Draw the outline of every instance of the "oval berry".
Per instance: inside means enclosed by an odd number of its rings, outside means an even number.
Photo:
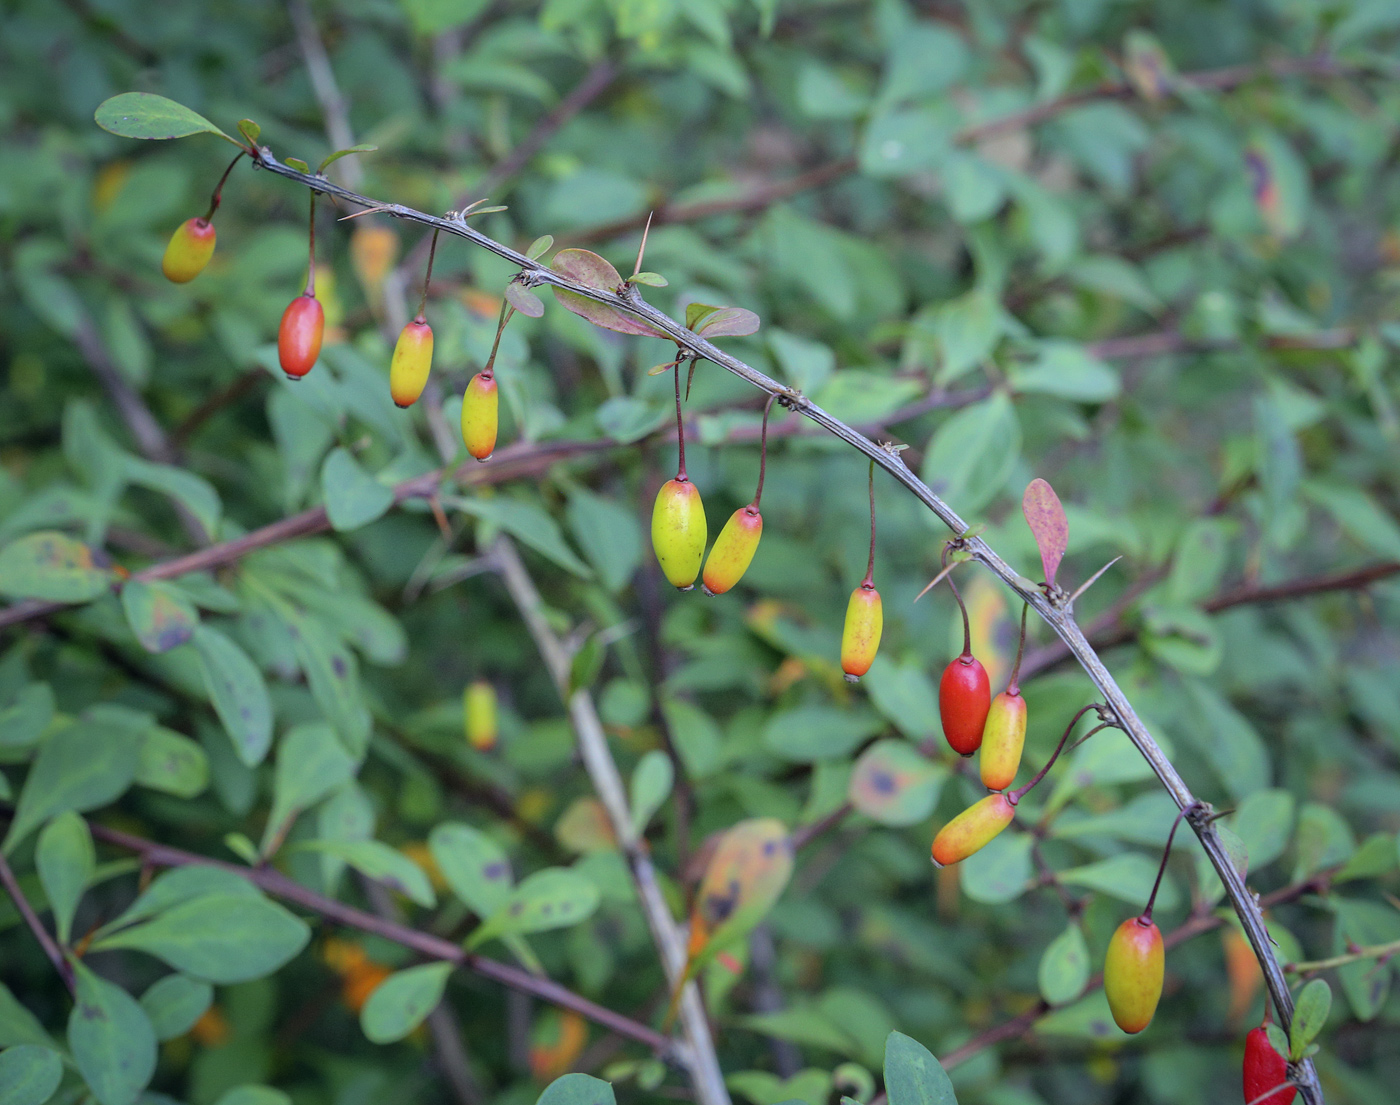
[[[401,408],[409,407],[420,397],[428,378],[431,366],[434,338],[432,329],[421,315],[404,326],[396,343],[390,366],[390,390],[394,403]]]
[[[955,658],[947,665],[940,681],[939,694],[939,707],[942,726],[947,743],[960,755],[968,756],[977,751],[981,744],[985,725],[991,702],[989,678],[984,667],[974,656],[964,655]]]
[[[999,694],[992,700],[984,729],[979,758],[979,771],[983,784],[991,790],[1003,790],[1013,782],[1020,764],[1025,739],[1027,720],[1027,708],[1024,698],[1018,693],[1007,691]]]
[[[873,585],[863,583],[852,592],[847,609],[842,638],[841,662],[847,681],[854,682],[866,673],[875,659],[882,633],[883,618],[881,597]]]
[[[730,590],[746,572],[755,554],[762,534],[763,522],[759,509],[751,505],[736,510],[729,518],[715,542],[705,563],[703,578],[703,590],[710,595],[722,594]]]
[[[480,461],[488,460],[495,448],[498,430],[498,413],[499,401],[497,385],[492,374],[478,373],[472,378],[464,392],[461,414],[461,429],[464,443],[471,456]]]
[[[169,241],[162,260],[162,270],[167,279],[175,283],[185,283],[191,281],[203,271],[215,250],[216,232],[212,222],[197,216],[186,221],[176,228]]]
[[[654,552],[665,576],[671,584],[681,590],[691,590],[699,573],[707,539],[707,525],[701,496],[693,484],[682,475],[661,485],[654,504],[651,531]]]
[[[469,744],[478,751],[488,751],[495,746],[497,738],[496,699],[494,688],[485,680],[475,680],[464,690],[464,714],[465,734]]]
[[[1162,992],[1164,975],[1164,946],[1161,934],[1156,924],[1139,916],[1124,921],[1115,932],[1109,943],[1103,974],[1105,993],[1115,1022],[1125,1033],[1139,1033],[1151,1023]]]
[[[959,862],[981,849],[1009,825],[1014,815],[1014,806],[1006,795],[998,793],[979,800],[945,825],[934,838],[931,851],[933,863],[939,868]]]
[[[292,301],[285,310],[279,327],[278,342],[279,363],[289,378],[297,379],[306,375],[315,364],[319,356],[324,330],[324,312],[321,304],[314,296],[303,293]]]
[[[1287,1061],[1273,1046],[1264,1027],[1253,1028],[1246,1036],[1243,1072],[1243,1090],[1246,1103],[1259,1101],[1259,1105],[1290,1105],[1296,1095],[1296,1089],[1287,1083]],[[1270,1095],[1270,1090],[1278,1090]]]

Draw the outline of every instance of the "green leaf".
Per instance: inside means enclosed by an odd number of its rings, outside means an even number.
[[[848,797],[855,809],[880,823],[895,826],[912,825],[930,816],[949,772],[946,768],[927,759],[905,741],[888,739],[876,742],[863,752],[857,761],[848,786]]]
[[[220,984],[243,982],[272,973],[298,954],[311,937],[308,926],[281,906],[259,895],[214,893],[187,900],[161,912],[151,920],[94,941],[93,950],[128,948],[143,951],[190,975]]]
[[[1010,382],[1014,390],[1021,393],[1040,393],[1082,403],[1102,403],[1116,397],[1121,390],[1118,375],[1111,366],[1091,355],[1077,342],[1041,342],[1038,359],[1028,367],[1011,371]]]
[[[99,929],[96,935],[98,939],[121,928],[145,920],[182,903],[213,895],[261,898],[261,892],[252,883],[231,871],[215,867],[199,865],[173,869],[158,876],[144,892],[116,919]]]
[[[648,435],[673,418],[673,408],[630,396],[614,396],[598,406],[594,413],[594,418],[600,428],[611,438],[620,444],[631,444]]]
[[[538,1099],[536,1105],[616,1105],[616,1098],[611,1084],[586,1074],[571,1073],[558,1078],[545,1089]]]
[[[1335,810],[1320,803],[1310,802],[1304,804],[1299,814],[1296,835],[1296,858],[1292,881],[1299,882],[1322,870],[1343,863],[1352,855],[1356,846],[1354,835],[1346,820]]]
[[[548,233],[535,239],[527,250],[525,254],[530,260],[537,260],[551,249],[554,243],[554,237]]]
[[[352,755],[362,757],[368,745],[372,721],[361,690],[358,662],[354,654],[327,625],[325,619],[308,615],[292,608],[284,608],[283,615],[293,640],[296,655],[317,705]]]
[[[499,909],[510,895],[513,879],[509,861],[503,849],[491,838],[479,830],[461,823],[445,822],[435,827],[429,835],[429,848],[442,876],[455,895],[481,918],[490,917]]]
[[[68,1043],[76,1065],[99,1105],[132,1105],[155,1073],[157,1042],[149,1020],[139,1003],[120,987],[96,975],[82,962],[71,960],[76,980],[75,1004],[68,1023]]]
[[[1298,994],[1295,1005],[1295,1011],[1290,1034],[1290,1060],[1297,1062],[1325,1025],[1331,1008],[1332,996],[1330,987],[1324,979],[1316,978],[1307,983]]]
[[[478,947],[488,939],[509,934],[528,934],[574,925],[592,914],[599,902],[599,891],[592,881],[578,872],[563,868],[547,868],[533,874],[524,880],[489,918],[470,935],[467,942],[469,950]]]
[[[259,764],[267,754],[272,738],[272,707],[262,674],[241,648],[221,632],[201,623],[195,628],[193,641],[207,692],[240,760],[250,768]]]
[[[139,756],[140,733],[127,727],[79,720],[52,734],[40,747],[22,792],[2,848],[7,853],[34,829],[52,817],[68,810],[85,812],[108,804],[124,793],[134,778]]]
[[[878,657],[863,680],[863,684],[876,708],[907,737],[916,741],[939,735],[937,696],[932,682],[920,663],[912,658],[898,664],[884,657]]]
[[[127,92],[108,98],[96,110],[94,120],[100,127],[119,136],[147,140],[163,140],[183,137],[199,133],[213,133],[235,144],[239,143],[198,113],[166,97],[144,92]]]
[[[382,517],[394,503],[393,489],[378,481],[364,470],[347,450],[337,447],[328,454],[321,469],[321,483],[327,514],[335,531],[346,532],[359,528]]]
[[[1228,792],[1238,800],[1268,786],[1271,775],[1268,752],[1259,734],[1245,717],[1212,685],[1199,679],[1184,680],[1189,705],[1187,730],[1195,744],[1208,760]]]
[[[199,617],[194,607],[176,586],[159,582],[145,582],[131,578],[121,587],[121,602],[127,621],[138,640],[147,651],[159,654],[192,640]]]
[[[1002,833],[977,852],[959,864],[960,884],[965,894],[973,900],[991,904],[1002,904],[1015,900],[1027,889],[1031,874],[1031,847],[1034,841],[1027,833]]]
[[[309,174],[310,170],[309,164],[304,160],[297,158],[288,157],[285,161],[286,165],[303,174]]]
[[[215,1105],[292,1105],[292,1100],[286,1093],[273,1087],[257,1084],[247,1084],[232,1088],[219,1097]]]
[[[664,804],[671,791],[674,781],[674,767],[668,755],[663,751],[654,749],[645,754],[635,768],[630,781],[630,807],[632,823],[636,834],[642,835],[653,816]]]
[[[1389,559],[1400,559],[1400,525],[1381,508],[1370,494],[1358,487],[1309,479],[1302,484],[1301,491],[1316,505],[1330,513],[1337,524],[1347,535],[1371,552]]]
[[[380,841],[371,840],[324,840],[302,843],[299,847],[324,852],[342,859],[362,874],[407,897],[425,908],[433,906],[437,901],[426,874],[416,863],[403,853]]]
[[[57,531],[39,531],[17,539],[0,551],[0,593],[16,598],[29,598],[53,602],[78,603],[89,601],[103,594],[115,578],[110,569],[96,566],[91,548]]]
[[[158,1040],[163,1042],[180,1036],[189,1031],[213,1002],[213,988],[210,983],[175,972],[159,980],[146,990],[139,1000],[148,1017]]]
[[[52,722],[55,706],[53,691],[47,683],[33,683],[24,687],[0,713],[0,750],[19,750],[28,748],[37,742]]]
[[[260,125],[252,119],[240,119],[237,128],[239,133],[250,146],[256,146],[260,137],[261,131]]]
[[[555,520],[541,508],[531,503],[505,499],[452,499],[451,505],[506,531],[537,552],[584,579],[593,578],[593,572],[568,546]]]
[[[50,1048],[32,1044],[23,1044],[0,1052],[0,1100],[7,1105],[43,1105],[54,1093],[62,1079],[63,1067],[60,1056]]]
[[[354,154],[373,152],[378,150],[379,146],[368,144],[359,144],[354,146],[336,151],[328,155],[319,165],[317,171],[317,175],[323,175],[327,167],[336,161],[346,156]]]
[[[286,733],[280,742],[275,771],[272,809],[267,822],[260,849],[265,856],[273,838],[286,832],[288,820],[317,803],[354,777],[357,765],[329,725],[322,723],[307,723],[295,727]]]
[[[53,818],[39,836],[35,860],[40,880],[54,917],[59,943],[66,946],[69,942],[74,913],[96,866],[95,851],[87,824],[81,816],[70,809]]]
[[[144,730],[134,782],[139,785],[183,798],[192,798],[203,792],[208,785],[210,772],[208,756],[198,743],[178,733],[160,726],[151,726]]]
[[[1268,789],[1253,792],[1242,800],[1230,820],[1231,827],[1245,844],[1254,870],[1260,869],[1283,854],[1290,838],[1294,815],[1295,800],[1289,792],[1281,789]]]
[[[1000,492],[1013,471],[1020,456],[1021,438],[1020,424],[1010,398],[1001,391],[985,400],[971,405],[954,415],[937,430],[925,456],[920,475],[931,488],[964,516],[976,514]]]
[[[404,1038],[426,1019],[441,999],[446,982],[454,966],[450,961],[423,965],[396,972],[383,981],[371,994],[361,1011],[360,1022],[365,1036],[374,1043],[385,1044]]]
[[[570,493],[566,516],[570,531],[587,559],[597,572],[600,580],[610,591],[618,591],[629,582],[642,561],[643,533],[634,508],[595,494],[581,487]]]
[[[1062,1005],[1079,997],[1089,979],[1090,965],[1088,949],[1080,925],[1072,921],[1063,933],[1055,938],[1047,947],[1041,959],[1038,970],[1038,981],[1040,992],[1047,1003],[1053,1006]]]
[[[883,728],[882,720],[867,710],[841,710],[825,706],[805,706],[772,715],[763,730],[763,745],[770,751],[793,762],[811,762],[847,755],[864,739]]]
[[[154,463],[127,454],[123,459],[123,475],[131,482],[169,496],[191,512],[210,538],[216,537],[222,510],[220,498],[212,485],[202,478],[182,468]]]
[[[666,278],[654,272],[642,271],[634,274],[629,278],[629,282],[633,284],[640,284],[655,287],[664,287],[668,286],[668,282]]]
[[[945,385],[959,378],[991,356],[1005,330],[1005,318],[1000,303],[988,290],[978,288],[942,305],[932,315],[930,329],[937,342],[940,354],[940,363],[936,378],[937,382]]]
[[[519,312],[527,317],[536,318],[543,317],[545,308],[543,302],[533,290],[514,280],[506,284],[503,294],[506,300]]]
[[[1089,888],[1140,908],[1146,901],[1157,874],[1158,861],[1136,852],[1124,852],[1103,860],[1059,872],[1058,877],[1062,884]],[[1174,881],[1169,875],[1163,878],[1157,899],[1157,907],[1165,911],[1173,910],[1180,901],[1180,894]]]
[[[956,1105],[956,1096],[948,1076],[931,1052],[913,1039],[898,1032],[891,1032],[886,1043],[884,1067],[884,1079],[889,1105]]]
[[[0,1049],[23,1044],[31,1044],[52,1048],[54,1043],[32,1012],[20,1004],[6,985],[0,981]]]

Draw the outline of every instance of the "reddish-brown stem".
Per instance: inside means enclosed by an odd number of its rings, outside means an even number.
[[[308,275],[304,295],[315,297],[315,216],[317,191],[311,190],[310,195],[309,240],[309,260]]]
[[[866,589],[873,589],[873,574],[875,553],[876,533],[875,498],[873,484],[874,459],[870,461],[868,478],[871,527],[871,532],[867,571],[860,586]]]
[[[1092,703],[1082,708],[1076,713],[1064,732],[1060,741],[1047,763],[1023,786],[1007,794],[1008,802],[1014,806],[1046,776],[1058,758],[1075,726],[1087,711],[1104,708],[1101,703]]]
[[[680,359],[678,359],[674,369],[675,398],[679,456],[677,480],[684,482],[688,479],[686,470],[685,451],[684,445],[685,441],[679,380],[679,371]]]
[[[960,657],[965,661],[972,659],[970,635],[970,622],[967,609],[958,589],[949,573],[947,580],[960,610],[964,632],[964,646]],[[950,545],[945,543],[940,560],[941,567],[946,569]]]
[[[425,321],[425,312],[436,249],[440,232],[438,229],[434,229],[430,244],[429,253],[421,297],[416,321]],[[499,341],[499,330],[497,338]]]
[[[1020,631],[1017,654],[1008,684],[1007,693],[1011,695],[1019,695],[1019,680],[1021,664],[1024,652],[1029,604],[1023,604],[1023,610],[1020,625]]]
[[[75,992],[75,985],[73,971],[57,944],[42,924],[22,890],[4,856],[0,852],[0,879],[16,908],[49,959],[70,993]]]
[[[221,177],[211,197],[211,203],[207,213],[203,218],[204,223],[211,221],[221,202],[222,189],[233,168],[247,151],[240,150],[239,154],[231,161]]]
[[[761,434],[760,467],[756,491],[751,507],[752,511],[759,511],[766,470],[766,444],[770,411],[777,398],[777,392],[769,396],[764,408]]]
[[[498,326],[491,351],[486,364],[482,371],[481,375],[488,379],[493,378],[494,362],[503,332],[514,312],[514,308],[507,302],[503,300],[501,312],[498,322]]]
[[[1142,924],[1150,924],[1156,897],[1160,887],[1170,855],[1175,833],[1185,815],[1192,810],[1199,808],[1202,803],[1194,803],[1179,810],[1173,822],[1164,850],[1155,881],[1144,910],[1138,921]]]

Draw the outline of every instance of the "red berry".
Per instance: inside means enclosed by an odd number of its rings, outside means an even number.
[[[1278,1092],[1265,1098],[1259,1105],[1290,1105],[1296,1095],[1296,1088],[1285,1084],[1288,1076],[1286,1060],[1269,1041],[1266,1029],[1261,1025],[1250,1031],[1246,1037],[1243,1070],[1243,1090],[1246,1103],[1254,1102],[1273,1089],[1278,1088]]]
[[[297,379],[306,375],[316,363],[320,352],[324,328],[324,311],[318,300],[313,295],[303,294],[294,299],[285,310],[279,327],[278,348],[280,366],[289,378]]]
[[[947,665],[941,679],[939,693],[939,710],[945,737],[953,750],[964,756],[972,755],[980,747],[991,700],[989,679],[985,668],[975,657],[964,655],[955,658]]]

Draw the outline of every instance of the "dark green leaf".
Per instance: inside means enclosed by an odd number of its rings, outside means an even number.
[[[321,482],[327,513],[334,528],[342,532],[357,529],[383,516],[393,504],[394,495],[392,488],[376,480],[365,471],[348,451],[336,447],[326,458],[321,471]]]
[[[251,767],[261,762],[270,747],[272,735],[272,709],[263,676],[244,651],[224,634],[201,623],[194,631],[193,644],[197,652],[205,686],[215,710],[224,726],[241,761]]]
[[[36,850],[35,861],[41,883],[53,914],[59,942],[66,946],[69,942],[73,917],[79,901],[91,878],[96,865],[95,851],[87,824],[81,816],[70,809],[53,818],[40,834]]]
[[[7,1105],[42,1105],[51,1097],[61,1081],[63,1066],[59,1055],[50,1048],[32,1044],[23,1044],[0,1052],[0,1100]]]
[[[337,856],[364,875],[404,895],[419,905],[430,907],[435,904],[436,898],[426,874],[415,862],[401,852],[377,840],[323,841],[309,842],[301,846]]]
[[[138,785],[184,798],[192,798],[203,792],[208,785],[210,770],[208,756],[199,744],[185,736],[160,726],[151,726],[144,730],[134,782]]]
[[[664,752],[654,749],[644,755],[633,772],[630,782],[630,811],[634,830],[639,834],[644,833],[647,825],[669,796],[674,780],[674,767],[668,755]]]
[[[1047,947],[1041,959],[1038,971],[1038,984],[1042,996],[1049,1005],[1062,1005],[1075,999],[1081,994],[1089,979],[1090,967],[1089,953],[1082,931],[1077,922],[1072,921],[1063,933],[1055,938]]]
[[[273,803],[260,848],[265,852],[276,835],[285,832],[288,819],[316,804],[354,776],[357,764],[328,724],[312,723],[297,726],[285,733],[279,747],[274,778]]]
[[[7,750],[25,749],[36,743],[48,727],[53,718],[55,705],[53,692],[47,683],[35,683],[24,687],[0,713],[0,749]]]
[[[898,1032],[891,1032],[886,1044],[884,1078],[889,1105],[956,1105],[956,1097],[950,1080],[933,1054],[916,1041]]]
[[[479,830],[464,824],[448,822],[435,826],[429,837],[429,847],[440,872],[456,896],[482,918],[492,916],[509,897],[513,882],[510,864],[505,852],[495,841]]]
[[[1331,1008],[1332,998],[1330,987],[1324,979],[1316,978],[1307,983],[1297,995],[1290,1035],[1290,1061],[1298,1061],[1326,1023]]]
[[[156,94],[140,92],[127,92],[108,98],[96,110],[94,118],[98,125],[111,133],[130,138],[159,140],[177,138],[199,133],[212,133],[238,144],[220,129],[202,116],[181,104]]]
[[[599,903],[599,892],[594,883],[582,874],[565,868],[549,868],[534,873],[522,882],[487,920],[473,932],[467,942],[469,948],[477,948],[486,940],[508,934],[526,934],[571,926],[591,915]]]
[[[186,1033],[211,1005],[213,998],[213,987],[207,982],[191,978],[183,974],[169,974],[155,983],[140,997],[140,1003],[148,1017],[158,1040],[163,1041],[173,1039]]]
[[[571,1073],[558,1078],[547,1087],[538,1099],[536,1105],[615,1105],[616,1101],[611,1083],[581,1073]]]
[[[68,1041],[75,1063],[99,1105],[131,1105],[150,1080],[155,1070],[157,1054],[157,1041],[150,1023],[141,1005],[122,988],[96,975],[82,963],[73,961],[76,984],[75,1004],[68,1023]]]
[[[372,993],[361,1011],[360,1022],[365,1036],[374,1043],[382,1044],[396,1041],[406,1036],[428,1016],[441,999],[447,979],[453,969],[453,963],[443,962],[419,966],[396,972],[381,983]]]

